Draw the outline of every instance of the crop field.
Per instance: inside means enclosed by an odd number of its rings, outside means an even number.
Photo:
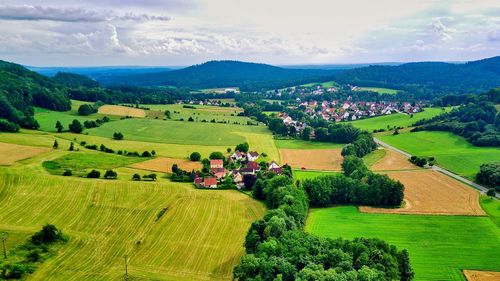
[[[341,170],[342,157],[340,153],[342,149],[316,149],[310,150],[288,149],[279,149],[281,161],[282,164],[287,164],[296,169],[316,170],[337,171]]]
[[[414,165],[403,155],[390,149],[378,149],[373,153],[382,153],[380,151],[384,151],[384,156],[377,159],[369,158],[367,162],[374,161],[370,164],[365,162],[370,168],[373,171],[390,171],[405,170],[409,170],[420,169],[419,167]]]
[[[98,112],[100,114],[105,115],[124,116],[137,117],[141,118],[142,117],[146,117],[146,112],[142,109],[129,107],[125,106],[115,105],[103,105],[99,107]]]
[[[148,170],[157,172],[170,173],[172,172],[172,165],[177,164],[179,168],[187,171],[196,170],[201,170],[202,166],[201,162],[196,162],[185,159],[179,159],[163,157],[159,157],[157,158],[137,163],[131,165],[131,167],[144,170]]]
[[[462,215],[479,216],[485,214],[479,203],[479,192],[468,186],[437,171],[419,170],[415,171],[389,172],[388,176],[399,181],[404,184],[405,188],[404,197],[405,205],[401,208],[384,208],[360,207],[361,212],[380,213],[419,214],[452,215]]]
[[[280,149],[330,149],[341,148],[346,145],[344,144],[340,144],[324,142],[315,142],[299,140],[282,140],[276,139],[275,142],[276,147]]]
[[[11,165],[20,160],[26,159],[49,151],[51,150],[49,148],[37,147],[20,145],[0,142],[0,166],[5,165]]]
[[[94,180],[61,177],[5,168],[0,170],[0,229],[16,237],[18,233],[22,235],[22,239],[9,238],[9,243],[19,243],[46,223],[52,223],[61,228],[69,237],[69,241],[56,256],[45,262],[30,276],[30,280],[116,280],[124,277],[124,254],[129,256],[129,274],[131,279],[146,280],[156,279],[179,280],[229,280],[233,269],[243,253],[243,241],[250,223],[262,216],[265,210],[263,205],[236,191],[219,191],[213,192],[194,189],[191,184],[179,184],[167,182],[147,183],[142,182]]]
[[[114,132],[122,132],[126,140],[132,140],[150,142],[205,145],[210,146],[218,146],[222,145],[229,146],[233,146],[245,142],[245,137],[238,133],[256,133],[269,134],[266,126],[252,126],[210,123],[179,121],[168,121],[148,119],[125,119],[120,121],[110,122],[105,124],[97,128],[86,130],[91,135],[106,137],[112,137]]]
[[[388,88],[372,87],[358,87],[359,91],[369,91],[376,92],[382,94],[391,94],[389,95],[397,94],[398,90]]]
[[[402,133],[398,135],[387,135],[379,136],[379,139],[397,148],[405,151],[413,155],[420,156],[435,157],[437,164],[444,168],[463,176],[473,179],[475,175],[479,170],[480,165],[484,163],[496,161],[500,158],[500,149],[496,148],[480,147],[476,147],[467,142],[465,139],[452,133],[446,132],[423,131],[412,133]]]
[[[496,225],[491,217],[422,215],[380,214],[362,213],[352,206],[343,206],[330,208],[314,209],[310,211],[306,225],[306,231],[325,237],[351,239],[356,237],[379,238],[409,251],[412,265],[415,272],[415,281],[421,281],[434,280],[438,281],[465,280],[461,270],[466,269],[490,271],[500,271],[500,264],[497,259],[500,251],[500,228]],[[500,201],[494,200],[495,208],[500,208]]]
[[[444,112],[441,108],[425,108],[424,111],[417,113],[413,114],[413,118],[409,115],[398,113],[359,120],[349,122],[354,126],[358,128],[372,132],[373,130],[384,129],[388,130],[388,127],[408,127],[420,120],[425,119],[431,118],[440,114],[447,111],[451,110],[451,108],[445,108]]]
[[[500,280],[500,272],[479,271],[466,270],[464,270],[464,274],[466,277],[468,281],[496,281]]]
[[[293,173],[294,180],[299,180],[301,181],[307,179],[311,179],[322,176],[333,175],[335,174],[335,172],[323,171],[319,171],[299,170],[294,170]]]

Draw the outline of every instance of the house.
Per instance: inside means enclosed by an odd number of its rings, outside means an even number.
[[[259,170],[260,168],[257,162],[251,161],[250,160],[247,164],[247,168],[250,168],[254,170]]]
[[[282,168],[280,167],[276,168],[271,168],[270,167],[269,172],[277,173],[275,174],[280,175],[282,174]]]
[[[207,177],[205,178],[204,178],[202,186],[206,188],[217,188],[217,179],[214,177]]]
[[[225,177],[227,172],[224,168],[211,168],[210,170],[212,174],[214,174],[215,177],[219,180]]]
[[[233,171],[231,175],[232,175],[234,182],[237,183],[237,184],[242,182],[243,181],[243,177],[240,172],[236,171]]]
[[[223,160],[219,159],[214,159],[210,160],[210,167],[211,169],[216,168],[223,168]]]
[[[250,151],[252,152],[247,153],[247,160],[250,161],[254,161],[258,159],[260,155],[259,153],[255,151]]]
[[[252,168],[246,167],[247,168],[242,168],[239,170],[239,174],[240,173],[243,175],[251,174],[254,175],[256,171],[256,170]]]
[[[269,165],[269,169],[276,168],[280,168],[280,167],[275,161],[271,161],[271,163]]]
[[[194,179],[194,184],[197,186],[201,185],[203,181],[203,178],[199,177],[200,176],[196,176]]]
[[[241,152],[237,150],[231,155],[231,159],[236,160],[242,160],[246,156],[244,152]]]

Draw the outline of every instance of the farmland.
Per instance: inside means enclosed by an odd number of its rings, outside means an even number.
[[[3,155],[0,159],[0,165],[12,165],[17,161],[32,157],[44,153],[50,150],[47,148],[36,147],[19,145],[14,144],[2,143],[0,141],[0,155]]]
[[[280,149],[328,149],[341,148],[345,145],[343,144],[339,144],[323,142],[314,142],[308,141],[298,140],[292,139],[294,140],[275,140],[276,147]]]
[[[361,91],[369,91],[376,92],[382,94],[391,94],[389,95],[397,94],[398,90],[386,88],[374,87],[358,87],[358,90]]]
[[[463,176],[473,179],[475,175],[479,170],[480,165],[487,162],[491,162],[496,159],[500,159],[500,149],[496,148],[480,147],[473,146],[464,139],[449,132],[443,132],[424,131],[412,133],[402,133],[398,135],[384,135],[378,136],[381,140],[395,147],[405,151],[413,155],[422,156],[431,156],[435,157],[437,164],[451,171]]]
[[[500,230],[490,217],[414,215],[360,213],[355,206],[343,206],[320,209],[311,209],[306,226],[306,231],[322,236],[334,238],[341,237],[349,239],[357,237],[375,237],[383,239],[390,243],[409,251],[415,273],[415,280],[465,280],[460,269],[469,269],[493,271],[500,271],[497,254],[500,250]],[[500,208],[500,202],[493,201],[494,208]]]
[[[141,117],[145,117],[146,115],[145,111],[141,109],[124,106],[114,105],[103,105],[99,107],[98,112],[99,114],[108,115],[120,116]]]
[[[316,149],[310,150],[288,149],[279,149],[281,161],[284,164],[288,164],[293,168],[297,168],[311,170],[341,171],[341,167],[342,157],[340,153],[342,151],[339,149]]]
[[[195,170],[199,170],[202,168],[202,164],[200,162],[196,162],[185,159],[184,160],[180,159],[171,158],[163,157],[159,157],[157,158],[130,165],[134,168],[152,171],[159,172],[167,173],[171,173],[173,164],[177,164],[179,168],[188,171]]]
[[[413,114],[413,118],[409,115],[398,113],[359,120],[349,122],[354,126],[364,130],[371,131],[381,129],[388,129],[388,127],[406,127],[410,126],[419,120],[431,118],[438,115],[450,109],[451,108],[446,108],[444,111],[440,108],[425,108],[424,111],[417,113]]]
[[[409,162],[407,158],[401,154],[391,149],[379,149],[366,156],[364,160],[366,164],[370,167],[372,171],[385,171],[404,170],[408,170],[419,169],[418,167]]]

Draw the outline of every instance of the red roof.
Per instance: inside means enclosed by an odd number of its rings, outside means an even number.
[[[214,159],[210,160],[210,165],[223,165],[223,160],[221,159]]]
[[[281,167],[279,168],[270,168],[269,171],[277,174],[281,174],[282,173],[282,169]]]
[[[194,183],[197,184],[201,184],[203,182],[203,178],[199,177],[197,177],[194,179]]]
[[[247,164],[247,167],[252,169],[257,170],[259,169],[259,166],[257,162],[253,161],[249,161]]]
[[[217,179],[213,177],[206,177],[208,178],[204,178],[204,186],[209,187],[207,186],[217,185]]]

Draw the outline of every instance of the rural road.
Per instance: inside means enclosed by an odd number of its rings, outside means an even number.
[[[489,189],[485,187],[469,180],[463,177],[449,171],[438,166],[434,165],[431,169],[437,171],[438,171],[455,179],[475,188],[479,190],[482,194],[486,194],[487,190]],[[380,145],[387,148],[391,149],[409,158],[412,156],[412,155],[404,151],[394,147],[384,142],[383,142],[376,138],[374,138],[375,142]],[[496,193],[496,198],[500,199],[500,193]]]

